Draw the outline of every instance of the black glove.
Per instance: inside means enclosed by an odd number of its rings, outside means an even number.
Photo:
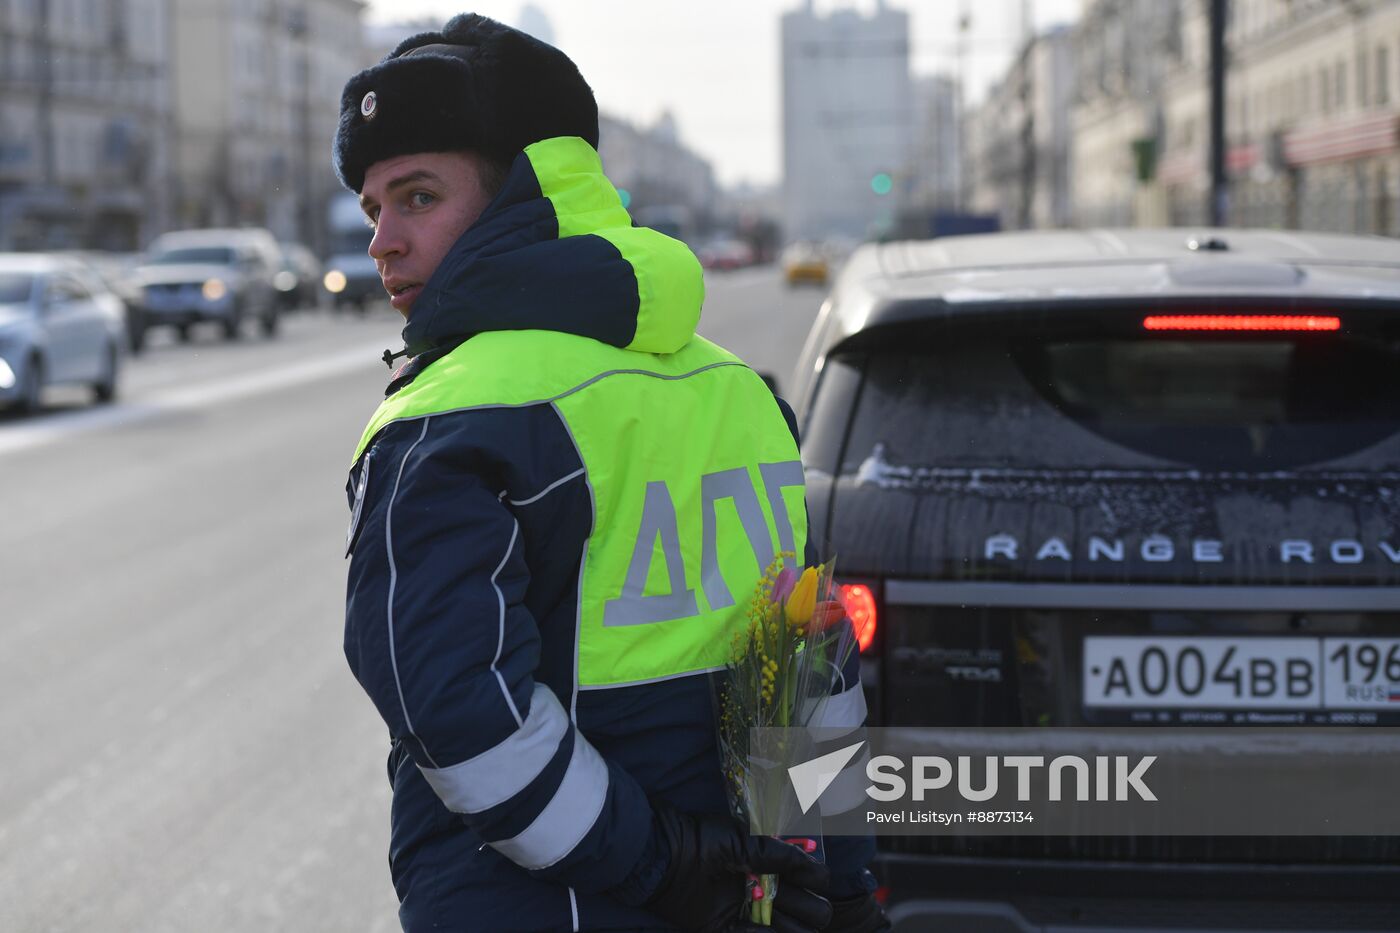
[[[701,933],[745,933],[770,929],[779,933],[815,933],[825,927],[831,918],[831,906],[822,895],[829,881],[828,869],[794,846],[772,838],[748,835],[737,821],[725,815],[694,815],[679,812],[664,804],[653,802],[656,824],[669,851],[669,865],[656,891],[647,902],[647,909],[681,929]],[[752,903],[746,873],[778,875],[771,928],[759,927],[748,920]]]
[[[832,901],[832,919],[824,929],[828,933],[885,933],[891,929],[891,924],[881,907],[872,894],[864,894],[853,898]]]

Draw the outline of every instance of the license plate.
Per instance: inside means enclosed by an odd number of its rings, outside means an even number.
[[[161,310],[183,310],[192,304],[195,294],[183,289],[171,289],[147,292],[146,303],[148,307]]]
[[[1089,708],[1278,709],[1373,710],[1400,707],[1400,638],[1263,637],[1255,638],[1203,637],[1132,637],[1094,636],[1083,639],[1083,703]]]

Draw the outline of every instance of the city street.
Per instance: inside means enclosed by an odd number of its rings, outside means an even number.
[[[734,741],[708,766],[695,713],[736,725],[822,726],[871,741],[818,791],[794,785],[804,817],[857,814],[859,803],[919,804],[883,825],[865,865],[833,855],[830,927],[935,930],[1400,931],[1400,807],[1323,740],[1373,754],[1400,722],[1400,0],[719,0],[716,4],[567,3],[567,0],[0,0],[0,933],[288,933],[400,930],[387,860],[392,837],[413,884],[408,923],[499,930],[635,927],[581,900],[450,857],[420,859],[442,829],[422,783],[396,796],[385,771],[392,729],[418,739],[431,786],[517,863],[555,869],[556,878],[617,851],[588,795],[602,784],[597,758],[564,727],[569,714],[603,753],[685,810],[706,809],[721,791],[760,825],[781,810],[759,777],[773,757]],[[699,334],[736,353],[797,409],[803,401],[810,551],[822,564],[750,605],[735,600],[788,536],[787,459],[695,398],[695,379],[646,396],[559,403],[565,432],[508,418],[481,430],[568,462],[506,483],[526,552],[531,611],[581,630],[571,654],[511,643],[505,608],[516,563],[492,555],[485,640],[414,642],[402,623],[481,596],[447,580],[460,553],[431,522],[412,522],[466,485],[403,472],[380,484],[384,436],[356,473],[355,523],[345,485],[360,438],[404,347],[397,305],[437,336],[457,302],[482,326],[561,327],[618,295],[676,293],[675,256],[653,233],[685,242],[708,273]],[[695,674],[721,669],[733,612],[762,615],[768,638],[739,641],[756,680],[697,712],[684,695]],[[669,845],[674,873],[653,907],[685,926],[701,900],[708,845]],[[509,684],[574,668],[580,689],[528,718]],[[922,786],[933,746],[966,762],[949,738],[967,737],[982,776]],[[455,457],[461,441],[427,427],[384,459]],[[1149,787],[1129,798],[1122,740],[1162,758]],[[357,553],[351,654],[376,700],[356,683],[344,654],[347,554]],[[390,544],[382,572],[360,575],[365,543]],[[360,663],[369,601],[380,667]],[[451,530],[464,541],[495,534],[471,514]],[[839,600],[846,618],[817,624],[806,609]],[[798,399],[798,358],[823,377]],[[847,822],[823,823],[822,835],[848,835]]]
[[[345,500],[341,490],[350,452],[386,381],[379,353],[398,344],[398,317],[381,305],[364,318],[313,313],[288,318],[281,338],[225,344],[210,330],[185,347],[162,338],[128,366],[119,404],[89,409],[81,392],[52,392],[51,410],[32,420],[0,415],[0,550],[5,555],[0,570],[0,726],[12,748],[0,777],[0,929],[8,931],[397,930],[396,905],[386,866],[389,795],[382,762],[388,745],[384,727],[350,675],[341,652]],[[701,331],[786,380],[821,298],[820,290],[787,290],[771,267],[711,277]]]

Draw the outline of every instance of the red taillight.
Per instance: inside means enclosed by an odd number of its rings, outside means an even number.
[[[841,584],[840,589],[841,595],[858,640],[859,649],[862,653],[869,648],[873,641],[877,626],[877,616],[876,603],[873,591],[868,586],[861,584]]]
[[[1144,317],[1143,327],[1150,331],[1328,331],[1338,331],[1341,326],[1340,318],[1333,316],[1309,315],[1156,315]]]

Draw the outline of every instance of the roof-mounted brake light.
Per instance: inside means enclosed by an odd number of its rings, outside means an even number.
[[[1340,318],[1335,316],[1315,315],[1228,315],[1212,314],[1194,315],[1150,315],[1143,319],[1143,328],[1150,331],[1182,331],[1295,332],[1339,331],[1341,326]]]

